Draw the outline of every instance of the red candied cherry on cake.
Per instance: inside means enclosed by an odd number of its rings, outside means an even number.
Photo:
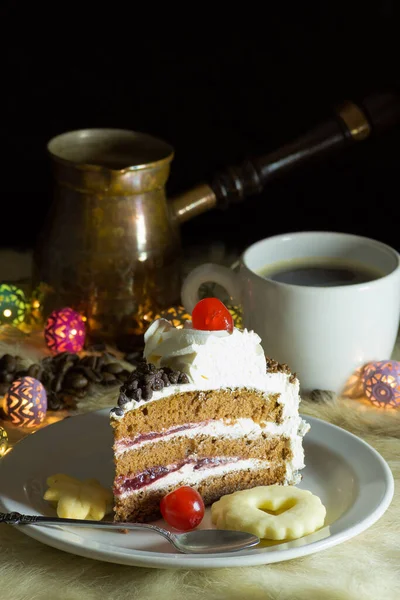
[[[165,521],[171,526],[178,530],[184,531],[188,531],[198,526],[201,522],[204,516],[205,510],[203,499],[197,490],[189,486],[182,486],[163,497],[160,503],[160,511]]]
[[[194,329],[212,331],[221,330],[225,330],[232,333],[234,325],[232,315],[223,303],[218,298],[204,298],[196,304],[192,312],[192,325]]]

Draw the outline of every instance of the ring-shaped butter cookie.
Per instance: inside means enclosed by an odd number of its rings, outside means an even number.
[[[324,525],[326,514],[326,510],[320,499],[309,491],[292,486],[272,485],[270,486],[261,486],[232,493],[223,497],[211,506],[212,523],[219,529],[237,530],[249,532],[257,536],[261,539],[280,540],[290,540],[299,538],[312,533]]]

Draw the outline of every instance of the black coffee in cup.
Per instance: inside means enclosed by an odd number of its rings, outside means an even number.
[[[266,266],[258,272],[259,274],[270,280],[287,284],[312,287],[329,287],[342,286],[366,283],[380,278],[384,274],[372,266],[341,258],[323,257],[311,257],[305,258],[292,259],[285,261],[280,261]]]

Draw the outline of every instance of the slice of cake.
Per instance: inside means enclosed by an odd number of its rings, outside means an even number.
[[[304,466],[302,439],[310,427],[299,416],[299,380],[287,367],[265,357],[258,334],[250,330],[210,331],[194,329],[190,321],[180,330],[164,319],[158,319],[150,326],[145,335],[144,360],[121,388],[117,406],[111,410],[110,419],[114,434],[115,479],[114,484],[115,520],[146,522],[160,517],[159,504],[164,495],[182,485],[190,485],[199,491],[207,505],[232,492],[261,485],[297,483],[301,478],[299,472]]]

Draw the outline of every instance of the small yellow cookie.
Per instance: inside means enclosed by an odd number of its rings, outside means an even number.
[[[58,517],[67,518],[91,520],[101,520],[112,509],[113,496],[111,491],[105,488],[95,479],[89,479],[82,481],[64,474],[57,474],[47,478],[47,485],[49,486],[44,495],[44,499],[56,503]]]
[[[324,525],[326,510],[320,499],[309,491],[300,489],[293,486],[272,485],[270,486],[261,486],[223,496],[220,500],[214,503],[211,508],[212,522],[220,529],[245,531],[257,535],[260,539],[281,540],[287,540],[296,539],[312,533]]]

